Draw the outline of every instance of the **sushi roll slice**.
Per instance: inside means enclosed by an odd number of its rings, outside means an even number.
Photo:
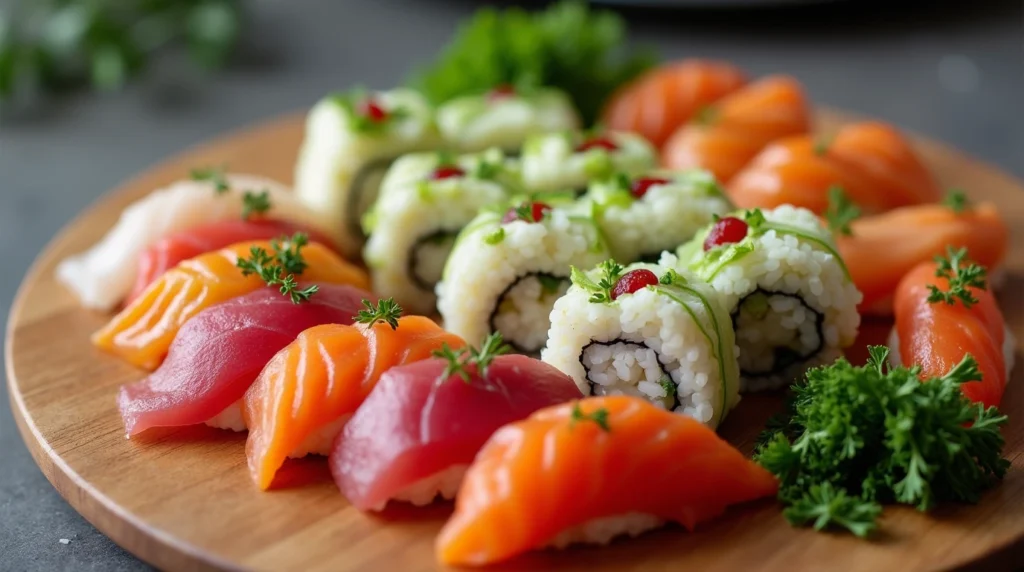
[[[383,176],[393,160],[404,153],[439,148],[441,143],[434,120],[433,109],[420,94],[411,90],[397,89],[390,91],[368,93],[354,92],[329,96],[313,107],[307,119],[305,139],[301,148],[295,174],[296,191],[300,199],[310,207],[329,216],[342,235],[341,251],[348,257],[358,255],[363,243],[361,217],[374,202]]]
[[[363,254],[370,271],[376,291],[383,297],[392,297],[410,312],[431,315],[435,310],[436,300],[434,292],[457,235],[477,214],[482,207],[508,202],[510,184],[503,153],[496,148],[481,154],[454,158],[438,153],[409,154],[398,159],[388,173],[375,207],[364,220],[364,226],[369,238]]]
[[[538,89],[526,93],[516,91],[512,86],[501,86],[486,94],[460,97],[441,105],[437,111],[437,124],[447,145],[456,150],[464,152],[475,152],[493,147],[497,147],[507,152],[518,152],[527,138],[532,135],[554,131],[579,129],[580,125],[578,114],[565,94],[555,89]]]
[[[785,386],[797,379],[810,367],[832,362],[855,340],[861,319],[857,307],[862,298],[843,261],[830,234],[810,210],[785,205],[769,210],[754,209],[719,219],[678,250],[678,261],[671,255],[663,256],[662,263],[689,269],[711,285],[720,295],[724,306],[731,316],[736,335],[744,392]]]
[[[717,427],[739,399],[739,378],[734,335],[729,314],[721,307],[717,293],[708,285],[693,275],[652,264],[639,263],[624,267],[607,260],[596,269],[586,274],[574,268],[572,274],[572,288],[553,305],[548,344],[541,355],[543,360],[571,376],[585,395],[628,395],[645,399],[664,409],[690,416],[711,427]]]
[[[622,174],[609,180],[593,183],[583,199],[592,206],[594,216],[605,236],[615,259],[627,263],[643,260],[656,262],[664,250],[673,250],[693,237],[696,232],[712,222],[715,215],[724,215],[733,208],[719,185],[711,174],[702,170],[689,170],[680,172],[654,171],[635,177]]]
[[[487,209],[477,216],[460,234],[445,266],[442,282],[437,286],[438,308],[447,328],[473,344],[477,344],[496,330],[518,353],[537,354],[546,343],[550,312],[555,301],[568,290],[570,266],[592,267],[610,255],[593,219],[574,210],[578,206],[572,201],[558,200],[553,195],[548,202],[525,201],[507,210]]]
[[[658,163],[657,153],[654,147],[641,136],[623,132],[608,132],[601,135],[586,136],[577,132],[559,132],[535,136],[527,139],[521,155],[523,182],[531,191],[544,192],[572,190],[580,193],[584,192],[591,181],[609,178],[617,172],[623,172],[629,175],[637,175],[656,167]]]

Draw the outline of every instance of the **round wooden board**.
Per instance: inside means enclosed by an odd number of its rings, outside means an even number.
[[[153,432],[142,439],[126,441],[114,401],[118,386],[139,379],[141,372],[94,349],[87,339],[108,317],[80,309],[74,298],[53,279],[56,261],[88,247],[109,229],[126,203],[179,178],[196,165],[227,164],[235,171],[252,172],[290,182],[303,124],[300,116],[292,116],[198,147],[147,171],[93,206],[65,229],[44,251],[22,284],[8,322],[6,365],[12,409],[26,443],[48,479],[81,514],[115,541],[148,562],[165,569],[358,570],[435,570],[433,539],[452,508],[446,503],[423,509],[390,509],[380,516],[367,516],[350,507],[334,486],[320,459],[293,464],[289,472],[305,485],[261,493],[249,481],[244,455],[244,436],[201,427]],[[691,533],[672,527],[600,548],[588,547],[532,553],[502,566],[506,569],[554,568],[600,570],[688,568],[705,572],[742,569],[917,570],[973,565],[987,569],[1018,567],[1024,558],[1024,368],[1019,364],[1003,402],[1009,417],[1006,452],[1013,464],[1004,482],[974,506],[943,506],[927,516],[904,508],[886,508],[880,535],[871,542],[788,527],[773,500],[737,508]],[[1024,185],[1001,172],[933,142],[918,140],[919,148],[944,185],[969,189],[973,198],[995,200],[1015,230],[1001,296],[1006,317],[1018,340],[1024,335]],[[754,439],[780,401],[777,396],[747,396],[720,432],[749,454]],[[849,117],[823,111],[818,125],[829,132]],[[885,334],[887,325],[866,323],[867,336]]]

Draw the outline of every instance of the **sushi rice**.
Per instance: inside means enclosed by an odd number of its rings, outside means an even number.
[[[670,283],[646,287],[611,301],[592,301],[593,287],[601,278],[599,269],[590,271],[585,278],[574,269],[572,288],[555,303],[551,313],[548,345],[542,353],[542,359],[572,377],[584,395],[626,395],[645,399],[662,408],[690,416],[714,428],[739,401],[739,380],[734,337],[728,313],[720,306],[717,293],[694,275],[647,263],[638,263],[626,267],[622,273],[645,268]]]
[[[534,136],[526,139],[521,156],[523,180],[526,187],[537,192],[549,192],[570,190],[584,192],[591,181],[607,179],[618,172],[634,175],[645,172],[656,167],[658,163],[657,153],[654,147],[641,136],[623,132],[610,132],[603,135],[618,148],[611,150],[599,147],[581,151],[575,149],[586,140],[582,133],[565,131]]]
[[[525,94],[518,93],[473,95],[456,98],[440,106],[437,111],[437,123],[444,140],[450,148],[464,152],[474,152],[496,147],[510,153],[518,153],[526,139],[530,136],[551,131],[574,130],[580,128],[580,121],[576,111],[567,96],[559,90],[544,88]]]
[[[408,502],[416,506],[425,506],[431,504],[438,497],[449,500],[455,498],[468,467],[464,464],[458,464],[415,482],[393,496],[389,500]],[[387,504],[387,500],[370,509],[378,511],[383,510]]]
[[[769,210],[754,210],[734,215],[745,218],[751,229],[742,241],[717,247],[705,252],[703,248],[710,226],[678,250],[678,258],[666,252],[660,263],[692,271],[706,281],[720,294],[722,303],[732,317],[738,347],[743,392],[782,387],[798,379],[808,368],[833,362],[855,339],[861,322],[857,307],[862,298],[843,263],[830,234],[810,210],[785,205]]]

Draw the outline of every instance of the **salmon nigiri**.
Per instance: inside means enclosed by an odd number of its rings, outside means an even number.
[[[266,285],[264,279],[256,273],[245,274],[238,266],[238,260],[253,256],[254,248],[268,256],[267,265],[276,264],[276,257],[289,252],[301,257],[303,268],[298,274],[304,281],[351,285],[363,289],[369,289],[369,279],[364,271],[340,258],[326,247],[317,243],[306,244],[304,235],[298,235],[286,241],[260,241],[240,243],[184,261],[163,275],[92,337],[93,343],[99,348],[110,352],[141,368],[153,370],[162,362],[177,332],[186,321],[207,307],[256,290]]]
[[[838,248],[857,287],[863,293],[862,312],[877,315],[892,315],[892,297],[901,278],[917,265],[943,254],[948,246],[967,249],[972,260],[993,271],[1002,263],[1006,254],[1009,236],[1007,227],[993,203],[979,203],[960,208],[937,204],[920,205],[900,208],[881,214],[860,218],[850,224],[851,235],[837,237]]]
[[[613,95],[603,113],[603,122],[608,129],[619,131],[631,131],[641,134],[659,148],[675,130],[695,116],[699,110],[743,86],[746,81],[744,73],[730,64],[722,62],[687,59],[651,70],[625,86]]]
[[[799,83],[792,78],[784,76],[772,76],[760,80],[724,97],[709,107],[690,123],[677,130],[668,140],[662,150],[663,165],[672,169],[703,168],[713,173],[719,181],[726,183],[769,143],[783,137],[804,134],[811,128],[811,116],[809,106]]]
[[[969,353],[977,362],[981,378],[961,385],[964,395],[973,401],[989,406],[998,406],[1003,395],[1013,360],[1014,339],[1007,329],[995,298],[987,288],[985,269],[966,261],[966,250],[953,251],[949,249],[947,256],[918,265],[900,281],[895,297],[895,326],[890,340],[891,356],[898,364],[920,366],[922,379],[944,376]]]
[[[359,315],[360,324],[318,326],[302,332],[296,340],[275,355],[245,395],[243,415],[249,429],[246,451],[251,477],[261,489],[268,489],[276,473],[287,457],[300,457],[310,453],[327,455],[334,439],[374,387],[383,373],[392,367],[424,360],[443,347],[458,349],[466,345],[461,338],[445,331],[428,318],[417,316],[397,317],[402,310],[387,298]]]
[[[574,542],[606,543],[619,534],[635,535],[670,520],[692,530],[697,524],[722,514],[727,506],[773,495],[777,489],[775,477],[717,436],[715,432],[692,418],[673,414],[645,400],[626,396],[607,396],[590,398],[541,410],[527,419],[499,429],[484,446],[467,472],[457,496],[455,511],[435,542],[439,561],[451,565],[480,565],[500,561],[526,551],[548,545],[562,547]]]
[[[890,126],[874,121],[847,125],[838,131],[831,141],[817,141],[809,135],[786,138],[769,145],[728,183],[730,198],[741,208],[769,208],[785,204],[804,207],[820,214],[828,207],[828,190],[834,186],[842,187],[851,200],[868,213],[876,213],[907,205],[937,202],[942,198],[939,186],[902,134]]]

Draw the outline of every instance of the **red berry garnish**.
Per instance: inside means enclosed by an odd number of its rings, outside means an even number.
[[[645,195],[651,186],[658,185],[663,185],[669,183],[669,179],[646,177],[637,179],[631,183],[631,192],[634,197],[641,198]]]
[[[707,251],[718,246],[725,244],[737,243],[743,240],[747,235],[749,227],[747,223],[743,220],[735,217],[725,217],[720,219],[714,224],[703,245],[704,251]]]
[[[519,220],[536,223],[541,221],[545,213],[551,210],[550,206],[542,202],[527,203],[511,209],[503,216],[502,223],[504,224]]]
[[[362,115],[370,119],[375,122],[380,122],[386,120],[388,116],[388,112],[383,108],[379,102],[372,98],[368,98],[362,103],[360,111],[361,111]]]
[[[600,148],[610,151],[614,151],[618,149],[617,144],[607,137],[596,137],[584,141],[576,148],[576,152],[584,152],[591,149]]]
[[[444,165],[436,168],[429,177],[432,180],[440,180],[455,177],[461,177],[465,175],[465,171],[457,166],[449,165]]]
[[[514,86],[507,84],[501,84],[492,89],[488,95],[488,101],[494,101],[514,96],[516,93]]]
[[[611,299],[614,300],[623,295],[633,293],[645,287],[659,284],[658,278],[652,271],[645,269],[637,269],[626,273],[617,281],[611,293]]]

